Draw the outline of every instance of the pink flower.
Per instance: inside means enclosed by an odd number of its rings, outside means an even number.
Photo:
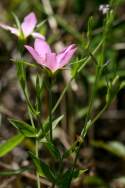
[[[24,38],[26,38],[30,35],[32,35],[34,37],[40,38],[44,39],[44,37],[40,34],[36,32],[33,32],[36,26],[37,22],[37,20],[35,14],[32,12],[30,13],[25,17],[24,18],[24,19],[20,27],[21,28],[17,28],[11,27],[5,24],[0,23],[0,27],[1,27],[6,30],[8,30],[13,34],[19,37],[22,37],[22,34]]]
[[[47,68],[53,72],[53,73],[59,69],[60,69],[68,63],[74,54],[77,48],[76,47],[74,44],[70,45],[64,49],[64,50],[57,54],[51,51],[50,46],[43,40],[39,38],[38,38],[35,40],[34,47],[33,49],[31,46],[25,45],[25,47],[29,52],[38,64],[42,65],[42,66]]]

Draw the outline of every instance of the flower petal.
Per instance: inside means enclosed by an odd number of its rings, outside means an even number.
[[[32,12],[28,14],[24,19],[23,24],[22,22],[21,27],[25,37],[28,37],[33,31],[36,25],[37,21],[35,14]]]
[[[39,55],[31,46],[25,45],[25,47],[35,60],[37,63],[43,66],[45,66],[44,60],[39,56]]]
[[[56,53],[48,53],[50,54],[46,54],[46,67],[47,67],[53,72],[54,72],[58,69],[56,59]]]
[[[11,33],[17,35],[15,36],[19,36],[19,30],[13,27],[8,26],[8,25],[0,23],[0,27],[11,32]]]
[[[65,65],[68,64],[68,63],[74,54],[77,48],[76,47],[73,43],[72,45],[70,45],[57,55],[57,63],[59,68],[61,68]]]
[[[51,52],[51,50],[49,46],[46,42],[46,41],[43,40],[39,38],[38,37],[35,41],[34,46],[34,48],[40,56],[44,59],[46,58],[46,54],[52,53]]]
[[[41,34],[37,32],[32,32],[32,34],[31,35],[35,38],[39,38],[43,40],[45,40],[45,37]]]

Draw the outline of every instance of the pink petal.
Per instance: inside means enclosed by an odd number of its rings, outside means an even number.
[[[61,52],[57,55],[57,60],[58,68],[62,68],[64,65],[68,64],[70,60],[74,54],[77,48],[76,48],[74,44],[71,45],[66,48]]]
[[[34,46],[34,48],[40,56],[44,59],[45,59],[46,55],[47,54],[51,53],[51,50],[48,44],[43,40],[39,38],[38,37],[35,41]]]
[[[32,32],[32,34],[31,34],[34,38],[38,38],[44,40],[45,40],[45,37],[39,33],[37,32]]]
[[[24,19],[23,24],[22,22],[21,27],[25,37],[28,37],[33,31],[36,25],[37,21],[35,14],[32,12],[28,14]]]
[[[39,55],[31,46],[25,45],[25,47],[35,60],[37,63],[43,66],[45,66],[44,60],[39,56]]]
[[[0,27],[11,32],[11,33],[17,35],[15,36],[19,36],[19,30],[13,27],[11,27],[5,24],[1,24],[0,22]]]
[[[54,72],[58,69],[56,61],[56,53],[48,53],[50,54],[46,54],[46,67],[47,67],[53,72]]]

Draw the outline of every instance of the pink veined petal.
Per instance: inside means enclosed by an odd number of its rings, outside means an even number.
[[[32,34],[31,34],[34,38],[38,38],[44,40],[45,40],[45,37],[41,34],[37,32],[32,32]]]
[[[71,45],[66,48],[64,49],[66,50],[64,50],[57,55],[57,63],[59,68],[61,68],[65,65],[69,63],[70,60],[74,54],[77,48],[76,48],[74,44]]]
[[[13,34],[17,36],[19,36],[19,30],[13,27],[11,27],[5,24],[1,24],[0,22],[0,27],[11,32]]]
[[[49,46],[46,42],[46,41],[39,38],[38,37],[35,41],[34,46],[34,48],[40,56],[44,59],[46,58],[46,54],[52,53],[51,52],[51,50]]]
[[[54,72],[58,69],[56,59],[56,53],[48,53],[50,54],[46,54],[46,67],[52,71],[53,72]]]
[[[28,14],[24,19],[23,24],[22,22],[21,27],[25,37],[28,37],[33,31],[36,25],[37,21],[35,14],[32,12]]]
[[[44,61],[39,55],[31,46],[25,45],[25,47],[28,51],[38,64],[43,65],[41,66],[46,66]]]
[[[76,46],[73,44],[72,45],[68,45],[70,46],[64,48],[61,52],[57,54],[57,60],[58,64],[60,64],[61,60],[62,62],[65,57],[66,53],[70,50]]]

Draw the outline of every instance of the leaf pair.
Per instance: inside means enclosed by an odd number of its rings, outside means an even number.
[[[34,138],[38,137],[42,139],[42,138],[46,137],[49,132],[49,121],[47,120],[43,125],[43,130],[39,130],[39,131],[34,127],[33,127],[27,123],[23,121],[19,120],[11,119],[9,120],[12,125],[20,131],[20,133],[22,133],[25,137],[29,137]],[[63,115],[59,117],[52,122],[52,126],[54,130],[55,128],[62,119],[63,117]]]
[[[26,137],[33,137],[31,138],[36,137],[37,137],[37,133],[38,133],[37,129],[28,124],[23,121],[12,119],[9,120],[12,125],[20,131],[20,133],[21,133]]]

